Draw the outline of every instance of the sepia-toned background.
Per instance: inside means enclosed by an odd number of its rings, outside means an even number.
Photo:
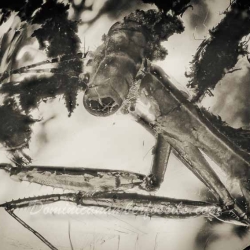
[[[70,215],[44,214],[42,211],[32,215],[28,209],[16,211],[17,215],[40,233],[59,249],[71,249],[69,237],[69,229],[74,250],[92,249],[129,250],[198,250],[202,249],[211,250],[242,250],[250,244],[250,234],[240,238],[235,225],[222,223],[214,223],[205,218],[196,218],[179,220],[173,219],[152,218],[129,215],[103,215],[94,213],[89,215]],[[152,151],[155,140],[150,134],[128,116],[117,114],[104,118],[95,117],[86,112],[82,104],[82,92],[77,98],[79,104],[70,118],[63,101],[60,97],[42,104],[32,112],[34,118],[42,118],[42,122],[34,124],[29,153],[33,160],[33,165],[118,169],[148,174],[152,163]],[[163,45],[169,50],[165,61],[155,62],[162,67],[179,88],[184,89],[188,81],[185,74],[189,69],[192,58],[203,39],[208,37],[209,29],[213,28],[223,17],[222,12],[229,6],[229,0],[193,0],[193,9],[188,9],[182,17],[186,30],[181,34],[174,35]],[[249,63],[246,58],[241,58],[236,66],[242,69],[226,76],[217,86],[214,92],[214,97],[207,97],[203,100],[202,104],[215,114],[219,115],[233,127],[249,126],[250,117],[249,100],[249,82],[250,78]],[[154,6],[144,5],[139,1],[111,0],[87,0],[84,8],[78,12],[71,6],[69,13],[70,18],[80,20],[78,33],[82,43],[82,51],[86,50],[93,51],[102,43],[101,39],[103,34],[108,32],[111,25],[120,20],[126,15],[137,8],[144,9],[154,8]],[[208,200],[209,194],[205,187],[175,156],[171,155],[163,185],[158,191],[151,194],[179,198],[198,200]],[[47,246],[19,224],[2,209],[0,209],[0,249],[11,250],[47,249]],[[4,172],[0,170],[0,204],[9,200],[37,195],[63,192],[63,190],[21,182],[14,181]],[[17,56],[18,66],[24,66],[47,59],[45,53],[39,49],[38,44],[35,38],[27,38],[27,44],[22,48]],[[11,27],[18,27],[20,20],[13,14],[11,18],[0,27],[1,36]],[[2,146],[0,152],[0,162],[10,162],[8,155]],[[63,202],[48,206],[75,206]],[[233,184],[224,177],[226,184],[233,189]],[[102,8],[108,2],[112,3],[110,8]],[[81,0],[74,0],[74,4],[79,7]],[[215,170],[219,171],[216,165],[212,163]],[[91,11],[86,7],[93,5]]]

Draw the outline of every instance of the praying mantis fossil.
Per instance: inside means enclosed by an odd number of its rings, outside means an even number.
[[[232,196],[205,158],[202,153],[203,152],[213,160],[223,170],[232,178],[239,181],[246,203],[250,202],[249,185],[249,179],[250,159],[249,154],[224,135],[209,119],[208,115],[200,110],[187,96],[174,85],[164,71],[145,58],[145,50],[148,44],[149,36],[144,27],[133,20],[128,19],[122,23],[117,23],[112,26],[103,44],[96,50],[88,61],[83,77],[87,85],[83,100],[84,106],[88,112],[96,116],[108,116],[120,111],[125,115],[132,115],[136,121],[156,137],[155,156],[150,174],[146,176],[126,171],[58,167],[41,167],[37,166],[19,167],[14,167],[8,164],[1,164],[0,168],[10,173],[11,177],[21,181],[26,181],[60,188],[75,190],[77,193],[71,193],[28,198],[7,202],[0,205],[24,226],[31,231],[52,249],[57,249],[13,213],[16,208],[32,206],[36,201],[41,201],[45,204],[60,201],[68,201],[85,206],[99,206],[114,209],[123,209],[129,202],[133,201],[132,213],[138,213],[150,203],[149,215],[165,217],[185,217],[201,215],[218,217],[226,213],[232,213],[236,221],[243,225],[248,226],[250,221],[247,213]],[[211,204],[204,202],[181,200],[135,194],[127,190],[136,187],[151,191],[160,187],[166,172],[169,157],[172,152],[205,184],[218,200],[217,204]],[[24,72],[33,67],[27,67],[15,72]],[[155,212],[158,206],[163,206],[161,212]]]

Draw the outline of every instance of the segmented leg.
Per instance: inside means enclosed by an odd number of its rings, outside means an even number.
[[[33,197],[10,201],[0,205],[0,206],[12,211],[18,208],[33,207],[31,206],[49,204],[60,201],[66,201],[74,203],[81,206],[90,207],[99,207],[106,208],[108,212],[111,210],[122,213],[125,212],[131,214],[138,215],[157,216],[155,217],[183,218],[201,216],[220,216],[222,211],[221,207],[217,204],[213,204],[205,202],[177,199],[162,197],[142,195],[136,193],[106,192],[98,192],[90,195],[82,192],[75,193],[55,194]]]
[[[131,213],[135,215],[158,216],[156,217],[184,218],[196,216],[211,216],[216,218],[222,214],[222,210],[220,206],[216,204],[210,204],[205,202],[184,200],[162,197],[141,195],[134,193],[130,193],[98,192],[91,195],[80,192],[78,193],[54,194],[14,200],[0,205],[0,207],[5,208],[8,213],[26,228],[33,233],[51,249],[56,250],[56,248],[41,235],[24,222],[18,216],[14,214],[14,210],[18,208],[32,207],[32,206],[49,204],[60,201],[66,201],[87,207],[101,207],[107,209],[107,213],[113,210],[116,212],[122,212]]]
[[[240,220],[244,221],[249,225],[249,220],[246,215],[246,214],[235,202],[233,198],[225,186],[206,160],[198,148],[194,146],[190,143],[185,143],[177,141],[172,138],[165,137],[175,149],[181,159],[182,158],[187,163],[186,166],[206,185],[220,201],[222,203],[226,210],[232,210],[238,218]]]
[[[246,224],[250,225],[250,222],[245,213],[243,209],[242,209],[236,204],[234,200],[225,186],[221,181],[217,175],[206,160],[198,148],[192,144],[184,141],[179,140],[176,137],[169,134],[165,131],[160,133],[161,129],[143,119],[133,115],[136,119],[136,121],[149,131],[152,135],[163,134],[166,140],[173,148],[173,153],[198,177],[221,202],[224,206],[226,210],[233,210],[237,216],[239,220]]]
[[[16,74],[20,74],[31,71],[30,70],[30,69],[44,65],[49,64],[58,63],[64,61],[64,62],[68,61],[72,61],[85,58],[86,56],[86,54],[78,53],[74,56],[70,55],[66,55],[57,57],[43,61],[33,64],[28,65],[20,68],[9,71],[6,71],[1,74],[0,75],[0,80],[1,82],[10,76]]]
[[[53,167],[31,166],[23,168],[13,167],[9,164],[0,164],[0,169],[2,169],[9,173],[12,179],[19,181],[27,181],[31,183],[36,183],[42,185],[50,186],[59,188],[71,190],[91,193],[101,191],[111,191],[115,190],[123,191],[139,186],[144,183],[146,176],[141,174],[118,170],[100,169],[77,168],[57,167]]]
[[[171,151],[171,146],[160,133],[157,137],[157,140],[154,151],[154,157],[150,175],[146,178],[146,188],[150,190],[153,190],[159,188],[164,179],[165,174],[167,167],[168,162]]]
[[[13,211],[6,208],[5,210],[16,220],[23,226],[29,230],[30,231],[52,250],[59,250],[55,247],[39,233],[27,224],[16,215]]]

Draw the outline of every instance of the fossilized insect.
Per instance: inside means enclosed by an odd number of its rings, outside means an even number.
[[[121,23],[117,23],[112,26],[102,45],[97,49],[88,63],[84,79],[88,81],[83,103],[86,109],[92,114],[98,116],[107,116],[119,111],[131,115],[151,133],[156,136],[156,151],[152,168],[149,176],[123,171],[93,169],[65,168],[30,166],[24,167],[2,164],[1,168],[10,173],[13,178],[50,186],[74,189],[76,193],[61,194],[22,199],[4,203],[0,205],[23,225],[30,230],[52,249],[57,249],[52,245],[37,232],[33,230],[12,212],[16,209],[29,206],[37,200],[47,203],[51,203],[61,200],[70,201],[82,206],[99,206],[114,209],[118,208],[122,210],[131,199],[134,204],[132,212],[138,212],[150,202],[152,207],[148,215],[176,217],[184,217],[201,215],[218,217],[222,215],[232,213],[240,224],[249,226],[249,218],[247,212],[237,203],[206,160],[201,152],[202,151],[214,161],[233,178],[239,180],[247,205],[249,201],[249,154],[228,138],[210,120],[209,114],[201,110],[189,100],[183,92],[177,89],[163,70],[152,64],[147,58],[154,59],[153,55],[148,54],[150,50],[156,51],[156,48],[149,48],[152,43],[151,33],[134,18],[127,18]],[[150,190],[159,188],[163,180],[167,167],[168,159],[172,151],[213,193],[218,200],[217,204],[211,204],[203,202],[172,199],[161,197],[144,196],[126,191],[134,187],[138,187],[145,190]],[[164,208],[160,214],[154,211],[160,204]],[[15,71],[20,72],[33,68],[31,66]],[[173,213],[171,209],[178,207],[178,212]],[[9,74],[4,72],[3,77]]]
[[[248,183],[249,173],[249,155],[232,141],[224,136],[209,120],[209,116],[189,101],[186,96],[173,85],[167,75],[159,68],[143,60],[143,53],[145,53],[146,47],[147,35],[140,30],[136,25],[127,20],[129,24],[124,29],[121,24],[114,25],[110,30],[109,38],[100,49],[105,48],[105,54],[101,60],[94,58],[93,61],[94,72],[90,78],[90,82],[84,98],[84,104],[87,110],[92,114],[101,116],[111,114],[119,108],[131,113],[150,130],[156,134],[158,151],[156,155],[149,184],[156,187],[160,185],[171,149],[183,160],[186,166],[212,190],[214,194],[226,208],[230,209],[234,208],[235,212],[240,219],[248,220],[244,211],[238,206],[218,177],[203,156],[200,149],[206,154],[226,172],[230,174],[231,177],[239,179],[244,193],[247,193],[249,189]],[[131,31],[140,33],[136,37],[136,41],[132,41],[135,46],[130,45],[132,37],[128,35]],[[135,102],[142,103],[149,105],[149,109],[145,111],[140,109],[140,105],[135,105]],[[137,70],[140,61],[143,69]],[[120,77],[121,68],[124,76]],[[138,40],[141,40],[137,48],[136,46]],[[131,46],[133,50],[136,48],[137,52],[131,51]],[[112,109],[105,109],[106,105]],[[120,29],[117,33],[117,25]],[[113,108],[115,104],[116,109]]]

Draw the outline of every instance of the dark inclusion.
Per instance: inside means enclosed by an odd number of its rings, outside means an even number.
[[[6,102],[0,106],[0,142],[8,148],[15,148],[12,155],[16,158],[16,152],[22,152],[23,149],[28,147],[31,135],[31,127],[34,121],[29,114],[32,109],[37,108],[41,101],[45,101],[49,98],[54,98],[59,95],[62,95],[65,101],[65,105],[71,115],[75,108],[78,91],[84,90],[86,86],[83,82],[79,80],[79,76],[83,71],[82,58],[78,56],[80,48],[80,40],[77,34],[78,30],[78,24],[74,21],[68,20],[68,15],[69,5],[53,0],[48,0],[44,1],[38,0],[31,0],[27,1],[21,0],[16,2],[11,1],[4,3],[0,3],[0,13],[4,13],[4,17],[0,20],[0,24],[6,21],[10,15],[11,11],[19,16],[21,20],[29,24],[40,24],[40,27],[31,35],[37,39],[41,50],[45,49],[46,40],[49,45],[46,49],[48,58],[61,57],[65,56],[75,59],[60,61],[56,70],[56,74],[51,77],[34,77],[26,78],[18,84],[8,83],[1,83],[0,88],[0,93],[5,95]],[[9,45],[7,41],[3,39],[1,47],[8,47]],[[13,101],[13,96],[18,97],[19,99],[18,105]],[[14,56],[12,61],[15,62]],[[20,44],[20,50],[22,45]]]

